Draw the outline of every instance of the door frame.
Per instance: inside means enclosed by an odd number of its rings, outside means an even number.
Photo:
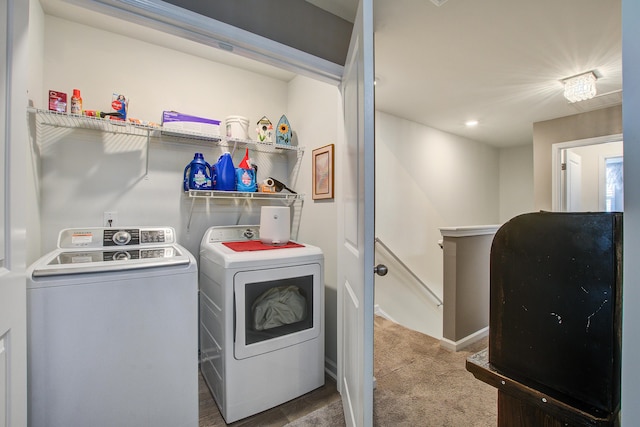
[[[1,0],[0,5],[0,18],[7,24],[0,32],[0,54],[5,65],[0,74],[0,135],[1,166],[0,173],[1,198],[0,231],[0,426],[22,426],[27,424],[27,369],[26,242],[27,200],[23,188],[25,181],[29,135],[27,127],[28,87],[28,76],[29,24],[29,1],[19,0]]]
[[[551,148],[552,152],[552,211],[557,212],[562,210],[562,201],[563,192],[562,187],[563,183],[562,176],[562,150],[579,147],[615,142],[619,142],[623,141],[623,134],[613,134],[604,136],[569,141],[552,144]]]

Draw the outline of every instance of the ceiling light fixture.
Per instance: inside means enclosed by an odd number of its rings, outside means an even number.
[[[468,127],[474,127],[478,125],[480,123],[476,120],[470,120],[464,123]]]
[[[585,73],[564,79],[562,81],[564,85],[564,97],[571,103],[573,103],[593,98],[596,94],[596,82],[597,78],[593,70]]]

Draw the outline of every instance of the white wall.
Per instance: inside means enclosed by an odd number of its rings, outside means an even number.
[[[500,177],[500,204],[499,223],[503,223],[520,214],[534,211],[533,186],[533,145],[522,146],[500,149],[499,153]]]
[[[640,406],[637,401],[640,394],[640,370],[638,366],[638,354],[640,354],[640,336],[638,329],[640,322],[640,288],[636,280],[640,275],[640,264],[639,260],[640,246],[640,193],[636,187],[640,181],[640,122],[637,118],[640,113],[640,52],[637,47],[637,42],[640,38],[640,27],[638,23],[640,16],[640,3],[636,0],[622,0],[623,56],[623,90],[624,94],[623,113],[625,187],[624,240],[624,272],[622,344],[622,423],[624,427],[640,426]]]
[[[244,70],[227,66],[179,51],[164,48],[47,15],[46,24],[44,90],[53,89],[67,92],[70,98],[73,88],[81,89],[84,109],[109,110],[113,92],[125,94],[129,100],[129,116],[160,123],[162,110],[171,110],[223,120],[227,115],[242,115],[250,119],[250,136],[255,137],[255,124],[263,114],[269,117],[275,124],[286,109],[286,83]],[[47,94],[43,91],[41,101],[44,106]]]
[[[500,210],[499,185],[499,151],[484,144],[449,134],[378,111],[376,115],[376,235],[424,282],[438,295],[442,297],[443,270],[442,251],[438,245],[441,235],[438,227],[492,224],[498,223]],[[412,328],[438,338],[442,337],[442,320],[437,311],[431,309],[436,305],[401,268],[378,247],[378,256],[391,270],[385,277],[376,277],[376,304],[393,319]]]
[[[299,191],[306,194],[298,240],[323,248],[325,260],[325,352],[329,365],[335,365],[337,358],[337,261],[335,248],[337,239],[337,216],[335,200],[312,200],[311,156],[312,150],[330,144],[339,145],[338,130],[341,99],[339,89],[311,79],[299,76],[292,80],[289,85],[288,112],[287,116],[295,129],[302,144],[306,147],[297,187]]]
[[[117,211],[119,225],[170,225],[176,228],[181,243],[197,255],[201,238],[207,226],[257,222],[259,217],[246,209],[239,216],[233,202],[217,202],[195,201],[190,227],[191,202],[181,191],[183,169],[193,158],[194,151],[203,152],[208,162],[214,163],[223,150],[208,144],[161,144],[152,140],[149,152],[149,173],[145,176],[146,138],[108,135],[97,135],[92,131],[43,128],[39,139],[40,159],[42,235],[42,252],[48,252],[54,247],[57,232],[64,227],[102,225],[103,211]],[[46,108],[46,89],[65,91],[70,95],[74,87],[81,90],[85,109],[108,110],[113,92],[123,93],[130,99],[129,116],[160,123],[162,110],[174,110],[221,120],[230,115],[243,115],[250,119],[250,136],[255,137],[255,124],[264,114],[275,123],[287,110],[287,82],[209,61],[205,59],[123,37],[47,15],[45,22],[44,89],[38,107]],[[234,158],[237,165],[244,153],[237,152]],[[259,178],[269,171],[259,169]],[[281,171],[277,179],[286,179]]]

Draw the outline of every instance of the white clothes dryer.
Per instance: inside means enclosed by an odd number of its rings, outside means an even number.
[[[318,247],[292,242],[279,246],[264,245],[259,238],[259,226],[223,226],[209,228],[202,239],[200,253],[200,325],[201,371],[226,422],[230,423],[276,406],[324,385],[324,280],[323,276],[324,256]]]
[[[197,266],[195,258],[184,248],[176,243],[175,230],[169,227],[83,228],[62,230],[59,234],[58,249],[44,256],[29,268],[27,282],[28,326],[28,418],[30,427],[59,427],[82,426],[102,427],[179,426],[198,426],[198,373]]]

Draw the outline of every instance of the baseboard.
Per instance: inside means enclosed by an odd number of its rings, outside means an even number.
[[[325,373],[335,380],[337,383],[337,363],[326,357],[325,358]]]
[[[374,314],[384,318],[391,321],[395,323],[399,323],[383,310],[382,310],[378,304],[375,304],[374,307]]]
[[[458,341],[454,342],[443,337],[440,342],[441,347],[451,351],[457,352],[474,343],[482,339],[488,335],[489,331],[489,327],[488,326]]]

